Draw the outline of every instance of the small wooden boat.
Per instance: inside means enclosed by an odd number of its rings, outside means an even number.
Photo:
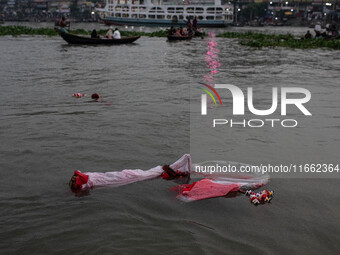
[[[189,40],[192,39],[193,36],[191,35],[182,36],[176,35],[168,35],[167,37],[169,41],[185,40]]]
[[[90,45],[105,44],[105,45],[122,44],[132,43],[141,37],[139,36],[122,37],[121,39],[116,39],[98,38],[94,38],[76,35],[65,32],[58,28],[54,28],[59,34],[67,43],[72,44],[86,44]]]

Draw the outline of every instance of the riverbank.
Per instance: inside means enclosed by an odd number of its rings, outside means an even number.
[[[304,49],[313,48],[328,48],[338,50],[340,50],[340,40],[334,39],[336,40],[316,39],[316,38],[305,40],[307,39],[302,39],[296,36],[288,33],[286,34],[269,34],[257,32],[246,31],[242,32],[225,32],[217,35],[217,37],[224,38],[233,38],[240,39],[239,44],[246,46],[259,48],[266,47],[283,47]],[[38,35],[55,36],[59,34],[52,28],[35,28],[23,26],[0,26],[0,36],[10,35],[14,36],[25,35]],[[135,35],[151,37],[166,37],[168,32],[164,29],[159,31],[150,32],[132,31],[121,31],[121,36],[137,36]],[[84,29],[76,29],[69,31],[73,34],[84,35],[90,35],[91,32]],[[97,31],[98,34],[104,36],[107,30],[105,28]]]

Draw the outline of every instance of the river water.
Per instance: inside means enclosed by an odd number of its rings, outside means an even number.
[[[59,37],[32,36],[0,37],[1,60],[0,127],[0,209],[0,247],[3,254],[221,254],[338,254],[340,239],[339,179],[317,179],[273,178],[267,187],[276,192],[272,204],[254,207],[246,197],[218,198],[189,203],[180,202],[174,198],[175,194],[168,190],[177,183],[156,179],[116,188],[92,189],[87,196],[77,197],[69,191],[68,182],[74,170],[106,172],[138,168],[147,169],[160,164],[171,163],[190,150],[190,87],[200,82],[208,70],[204,61],[209,39],[194,39],[190,42],[170,43],[163,38],[141,37],[135,44],[116,46],[69,46]],[[243,133],[229,131],[231,148],[227,160],[249,163],[262,163],[266,156],[270,162],[278,163],[281,157],[285,163],[300,159],[308,162],[312,159],[329,163],[339,163],[339,100],[340,52],[326,49],[297,50],[289,49],[268,49],[256,50],[239,45],[236,39],[216,39],[219,46],[219,59],[221,65],[217,79],[235,84],[253,85],[263,89],[276,84],[304,87],[312,91],[314,100],[309,105],[314,117],[301,124],[312,125],[313,129],[297,129],[294,134],[283,131],[257,132],[255,137],[245,137]],[[71,96],[76,92],[89,94],[98,93],[103,97],[103,102],[93,102],[87,97],[77,99]],[[292,28],[292,33],[299,34],[306,29]],[[274,141],[268,136],[281,134],[279,140]],[[90,24],[94,28],[99,28],[98,24]],[[295,138],[303,142],[299,145]]]

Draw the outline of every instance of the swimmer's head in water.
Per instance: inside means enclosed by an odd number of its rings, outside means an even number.
[[[99,94],[95,93],[91,95],[91,98],[94,100],[98,100],[100,98]]]

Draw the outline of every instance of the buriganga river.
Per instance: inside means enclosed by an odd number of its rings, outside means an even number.
[[[204,39],[196,38],[188,42],[170,43],[164,38],[141,37],[135,44],[115,46],[70,46],[59,37],[33,36],[2,36],[0,40],[1,55],[0,68],[1,83],[0,104],[0,156],[1,254],[252,254],[338,254],[340,239],[339,179],[273,178],[266,187],[275,191],[272,203],[255,207],[242,195],[230,198],[218,198],[189,203],[184,203],[175,199],[175,194],[168,190],[177,183],[160,179],[141,182],[117,188],[100,188],[91,190],[89,196],[77,197],[69,190],[68,182],[74,170],[103,172],[137,168],[146,169],[159,165],[172,163],[184,154],[190,152],[190,86],[196,86],[209,71],[205,59],[209,37]],[[257,87],[263,91],[274,86],[290,86],[303,87],[311,91],[313,97],[307,107],[314,115],[309,119],[303,118],[299,127],[289,132],[282,128],[250,132],[228,131],[230,139],[226,146],[225,160],[256,164],[264,162],[287,163],[301,159],[311,163],[339,163],[339,108],[340,52],[326,49],[299,50],[278,48],[257,50],[239,45],[236,39],[215,38],[219,48],[219,64],[215,82]],[[104,102],[93,102],[87,97],[77,99],[71,96],[75,92],[101,95]],[[76,24],[88,30],[104,28],[98,24]],[[303,34],[307,28],[283,28],[296,35]],[[279,33],[281,28],[258,28],[262,31]],[[268,102],[267,97],[256,94],[258,100]]]

